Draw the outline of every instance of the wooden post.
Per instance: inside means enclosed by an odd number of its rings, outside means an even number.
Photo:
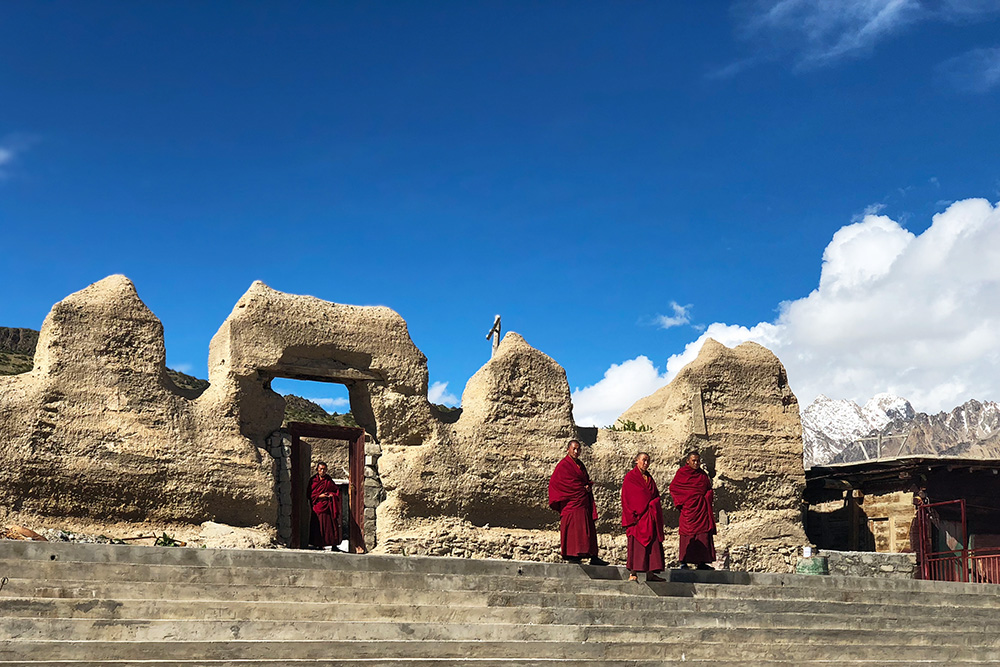
[[[498,313],[491,329],[487,335],[487,340],[492,340],[491,358],[494,356],[499,347],[501,334],[501,317]]]

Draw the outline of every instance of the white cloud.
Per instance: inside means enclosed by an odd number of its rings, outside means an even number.
[[[748,340],[759,342],[777,354],[787,368],[790,384],[803,406],[822,393],[833,398],[847,398],[863,403],[875,393],[886,391],[908,398],[917,410],[933,412],[950,409],[969,399],[1000,400],[1000,207],[980,198],[959,201],[933,217],[931,226],[916,236],[886,216],[870,215],[837,231],[825,250],[819,286],[809,296],[781,304],[778,319],[748,327],[715,322],[681,352],[669,358],[663,374],[645,357],[612,366],[598,384],[574,391],[575,414],[579,424],[610,424],[639,397],[648,395],[674,377],[681,368],[694,359],[707,337],[731,347]]]
[[[810,66],[822,65],[843,57],[866,53],[880,40],[922,18],[924,11],[919,0],[767,0],[753,4],[743,28],[744,35],[751,38],[765,37],[777,46],[795,50],[800,64]]]
[[[319,398],[309,398],[307,399],[319,405],[329,412],[332,411],[338,411],[341,409],[350,407],[350,402],[348,398],[342,397],[333,398],[325,397]]]
[[[671,300],[670,305],[673,312],[672,316],[661,315],[657,315],[655,319],[657,325],[661,328],[665,329],[690,323],[689,311],[692,305],[682,306]]]
[[[17,153],[12,147],[0,145],[0,180],[4,179],[8,176],[7,169],[13,162]]]
[[[606,371],[602,380],[595,384],[582,389],[576,388],[572,395],[575,423],[584,426],[605,426],[613,424],[619,415],[639,399],[652,393],[668,383],[668,379],[645,355],[618,364],[614,364]]]
[[[11,134],[3,137],[0,141],[0,178],[5,178],[8,174],[8,168],[12,166],[17,159],[22,154],[36,142],[38,138],[23,134]]]
[[[942,63],[939,69],[940,74],[955,87],[963,92],[974,93],[985,93],[1000,86],[1000,47],[971,50],[963,54]]]
[[[760,342],[779,355],[788,370],[790,383],[804,405],[820,394],[863,402],[876,393],[886,390],[908,398],[918,410],[933,411],[949,409],[970,398],[994,400],[1000,397],[1000,209],[981,199],[959,201],[934,217],[931,226],[917,237],[884,216],[867,216],[862,222],[846,226],[835,233],[825,252],[819,287],[807,297],[782,304],[780,317],[773,323],[761,323],[750,329],[715,323],[683,353],[698,349],[706,336],[728,336],[727,346],[749,339]],[[681,364],[683,354],[669,359],[668,372]]]
[[[431,403],[440,405],[442,404],[454,407],[459,405],[460,399],[452,393],[447,391],[448,382],[443,382],[437,381],[432,383],[428,390],[428,399]]]
[[[188,363],[179,363],[177,364],[172,364],[171,367],[172,369],[185,374],[191,374],[194,368],[192,364]]]
[[[865,56],[879,43],[921,22],[949,22],[968,23],[986,19],[1000,9],[993,0],[946,0],[933,2],[929,0],[749,0],[735,4],[742,37],[766,46],[775,53],[791,52],[800,66],[811,67],[827,65],[844,58]]]

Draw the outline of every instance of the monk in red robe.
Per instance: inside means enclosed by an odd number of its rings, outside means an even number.
[[[662,544],[664,539],[661,500],[657,485],[648,471],[651,459],[648,453],[640,451],[635,460],[635,467],[627,473],[624,479],[621,492],[622,512],[622,525],[626,528],[627,542],[627,561],[626,566],[630,573],[629,581],[638,581],[637,572],[646,572],[646,581],[655,582],[666,581],[654,573],[664,570],[664,554]]]
[[[691,451],[687,454],[683,463],[668,487],[675,505],[680,511],[679,536],[679,559],[684,569],[690,564],[696,564],[698,569],[713,569],[707,564],[716,560],[716,555],[713,536],[717,532],[712,505],[713,496],[712,483],[707,473],[700,467],[701,461],[699,453]]]
[[[317,462],[317,473],[310,478],[310,499],[313,515],[313,519],[311,523],[310,540],[313,545],[328,550],[333,550],[341,542],[340,529],[340,490],[328,474],[326,462]]]
[[[579,458],[582,445],[576,440],[571,440],[567,448],[567,455],[557,465],[550,479],[548,490],[549,504],[550,508],[560,513],[560,532],[561,554],[564,559],[573,562],[581,562],[584,557],[589,558],[592,565],[607,565],[608,563],[598,557],[598,548],[595,522],[598,517],[592,491],[592,484],[585,466]]]

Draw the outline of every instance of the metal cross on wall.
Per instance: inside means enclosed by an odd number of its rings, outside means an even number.
[[[492,340],[491,358],[496,352],[500,344],[501,332],[501,316],[497,313],[492,328],[486,336],[487,340]]]

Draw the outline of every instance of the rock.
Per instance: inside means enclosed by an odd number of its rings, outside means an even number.
[[[3,529],[3,533],[0,537],[6,539],[21,540],[44,541],[48,541],[46,537],[30,529],[16,525],[11,525]]]
[[[510,447],[512,436],[522,438],[527,434],[536,439],[559,443],[577,436],[572,414],[571,394],[564,369],[550,357],[532,347],[517,333],[509,332],[504,337],[495,355],[468,382],[462,397],[462,414],[455,426],[455,431],[460,437],[477,440],[485,444],[496,443],[500,446]]]
[[[34,354],[38,339],[38,332],[31,329],[19,328],[0,327],[0,352],[5,352],[30,355]]]
[[[240,549],[273,548],[275,544],[275,537],[273,529],[263,527],[251,528],[236,527],[209,521],[201,524],[201,529],[198,539],[199,544],[209,548],[236,548]]]
[[[428,376],[426,358],[410,339],[405,321],[389,308],[340,305],[312,297],[279,293],[258,281],[243,295],[211,341],[209,359],[209,389],[231,395],[243,435],[258,443],[280,426],[285,402],[266,385],[275,377],[348,383],[352,412],[357,422],[383,444],[418,445],[433,435],[434,421],[427,398]]]
[[[786,371],[775,355],[757,343],[745,343],[732,350],[709,338],[695,360],[682,369],[670,384],[636,403],[619,418],[652,428],[645,433],[599,430],[592,467],[604,479],[616,480],[604,487],[598,497],[604,516],[616,517],[618,511],[614,505],[622,476],[638,450],[648,451],[653,457],[651,471],[664,494],[686,450],[699,451],[715,487],[714,509],[726,518],[720,522],[716,545],[721,549],[734,544],[766,544],[768,550],[807,543],[801,521],[801,496],[805,482],[802,461],[802,442],[797,400],[788,387]],[[673,542],[679,514],[666,503],[665,521]],[[606,531],[614,528],[611,520],[604,524]]]
[[[571,393],[564,370],[551,358],[530,346],[519,334],[509,332],[492,358],[470,379],[464,391],[462,415],[456,423],[439,427],[439,440],[431,446],[403,448],[384,448],[378,467],[388,498],[378,509],[379,531],[405,530],[411,520],[425,518],[454,518],[480,525],[523,529],[552,528],[559,517],[547,507],[547,479],[576,430],[572,417]]]
[[[140,300],[131,282],[123,276],[112,276],[71,295],[54,306],[42,326],[32,372],[0,378],[0,431],[11,435],[0,452],[0,505],[25,516],[77,517],[90,520],[186,522],[220,519],[237,524],[255,525],[275,518],[269,461],[264,463],[256,447],[236,430],[225,431],[225,408],[205,397],[193,402],[166,375],[162,324]]]

